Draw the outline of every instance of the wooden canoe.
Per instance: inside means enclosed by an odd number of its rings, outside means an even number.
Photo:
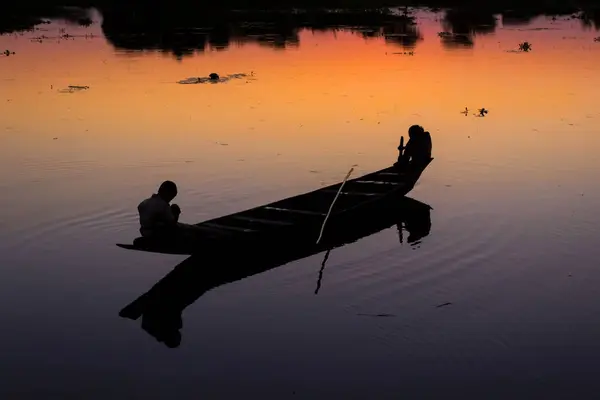
[[[207,292],[223,285],[265,272],[297,260],[327,251],[318,273],[318,262],[315,266],[316,289],[319,290],[328,254],[331,250],[351,243],[396,225],[400,243],[404,243],[403,232],[408,232],[407,244],[417,242],[429,235],[431,228],[431,206],[407,197],[402,197],[394,201],[384,202],[366,218],[358,223],[354,223],[332,227],[320,243],[312,242],[302,245],[294,241],[260,248],[249,245],[238,248],[234,251],[223,251],[217,254],[195,254],[182,262],[160,280],[150,289],[122,309],[118,315],[133,320],[142,319],[142,328],[157,339],[170,347],[178,347],[181,340],[182,312],[190,305]]]
[[[317,241],[325,218],[343,182],[317,190],[232,214],[212,219],[195,225],[194,233],[188,232],[185,237],[166,243],[159,243],[141,237],[134,240],[133,244],[117,244],[120,248],[160,253],[189,255],[206,252],[208,248],[237,246],[246,243],[271,246],[276,243],[296,242],[309,243]],[[422,173],[433,159],[419,165],[393,166],[347,181],[334,204],[324,229],[324,234],[341,224],[356,223],[360,220],[366,218],[384,202],[400,198],[412,190]]]

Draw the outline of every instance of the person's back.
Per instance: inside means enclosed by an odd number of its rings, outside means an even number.
[[[177,225],[179,214],[179,207],[175,205],[172,206],[168,203],[177,195],[177,189],[175,184],[170,181],[165,181],[160,187],[157,193],[144,200],[138,205],[138,209],[141,235],[145,237],[152,236],[158,236],[170,233]]]
[[[140,226],[140,233],[144,236],[150,236],[153,234],[166,229],[170,226],[174,225],[175,221],[172,213],[169,204],[159,197],[158,194],[153,194],[152,196],[144,200],[138,205],[138,209]]]
[[[428,131],[424,131],[423,133],[419,135],[417,145],[412,158],[419,162],[427,162],[431,159],[432,149],[432,142],[430,134]]]
[[[424,163],[429,161],[431,157],[432,143],[430,134],[424,130],[420,125],[413,125],[408,129],[409,139],[403,153],[404,163]]]

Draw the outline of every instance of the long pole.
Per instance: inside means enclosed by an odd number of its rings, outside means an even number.
[[[317,245],[320,242],[323,234],[326,223],[329,217],[333,207],[347,180],[350,176],[354,169],[353,166],[349,171],[345,178],[340,186],[340,187],[330,206],[327,214],[325,218],[321,227],[320,233],[316,243]]]

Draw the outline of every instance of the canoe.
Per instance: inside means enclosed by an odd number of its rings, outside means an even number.
[[[266,245],[271,246],[275,243],[286,243],[290,241],[306,243],[317,242],[323,227],[323,235],[338,226],[369,218],[369,214],[380,207],[382,203],[403,197],[412,190],[422,173],[432,160],[432,158],[422,164],[394,165],[366,175],[275,202],[206,221],[195,225],[195,229],[168,243],[161,243],[142,237],[136,238],[132,244],[116,244],[124,249],[171,254],[191,255],[206,252],[207,248],[236,246],[251,243],[256,246]],[[324,227],[325,219],[331,207],[331,211]]]
[[[359,223],[333,226],[318,245],[313,241],[301,245],[294,241],[276,244],[260,248],[250,245],[239,247],[234,251],[213,252],[193,255],[178,265],[149,290],[121,310],[119,316],[133,320],[142,319],[142,329],[169,347],[178,347],[181,340],[182,312],[207,292],[229,283],[247,278],[322,252],[326,252],[318,274],[319,262],[315,264],[316,292],[321,288],[325,265],[330,251],[357,241],[386,229],[396,226],[400,243],[418,243],[431,233],[431,206],[408,197],[402,197],[394,201],[385,202]],[[408,238],[404,240],[404,232],[408,232]]]

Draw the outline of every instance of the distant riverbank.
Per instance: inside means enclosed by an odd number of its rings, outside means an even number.
[[[580,13],[579,17],[588,21],[590,25],[596,28],[600,27],[600,0],[564,1],[532,1],[496,0],[483,3],[472,0],[430,0],[426,1],[360,0],[297,0],[284,2],[271,0],[254,1],[251,7],[245,1],[235,0],[226,0],[218,2],[197,1],[192,4],[179,0],[164,1],[152,0],[132,0],[125,3],[114,0],[34,0],[28,2],[3,6],[0,15],[0,33],[9,33],[27,30],[50,19],[63,19],[70,22],[84,25],[90,23],[89,9],[95,8],[103,15],[110,14],[110,26],[118,26],[123,22],[128,25],[149,26],[160,20],[161,26],[184,25],[202,25],[207,22],[212,23],[229,21],[259,12],[263,14],[277,13],[281,16],[297,15],[298,10],[304,10],[304,19],[310,20],[327,25],[344,23],[351,24],[356,22],[357,16],[363,21],[371,19],[376,23],[383,17],[393,15],[392,8],[403,7],[424,7],[449,11],[456,15],[476,16],[501,14],[511,18],[526,21],[541,15],[567,15]],[[335,13],[327,12],[335,9]]]

